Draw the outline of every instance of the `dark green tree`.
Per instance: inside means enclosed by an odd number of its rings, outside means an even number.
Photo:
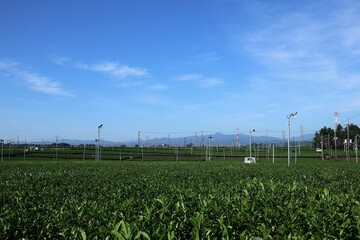
[[[344,144],[345,140],[346,139],[349,137],[350,142],[350,148],[355,141],[355,137],[360,134],[360,129],[357,125],[353,124],[346,124],[348,125],[344,128],[343,132],[342,136],[343,135],[342,143]],[[349,136],[348,135],[348,128],[349,130]],[[347,139],[346,141],[347,143]]]
[[[334,140],[334,149],[335,147],[335,136],[336,136],[336,147],[337,149],[342,148],[343,148],[344,144],[344,139],[346,138],[346,134],[344,133],[346,133],[342,125],[340,124],[338,124],[336,130],[336,134],[335,133]]]
[[[323,141],[323,148],[326,150],[330,150],[331,146],[332,148],[334,144],[333,138],[334,140],[334,130],[325,126],[324,127],[320,129],[320,131],[315,133],[315,135],[313,139],[313,146],[317,148],[320,148],[321,146],[321,141]]]
[[[314,148],[318,148],[321,141],[321,136],[318,131],[316,131],[313,139],[313,144],[312,144]]]
[[[335,148],[335,129],[333,129],[325,126],[318,131],[316,131],[313,140],[313,147],[320,148],[321,146],[321,139],[323,139],[323,148],[326,150],[330,150],[330,148]],[[345,139],[347,139],[347,131],[349,128],[349,136],[350,142],[354,143],[356,135],[360,135],[360,129],[357,125],[350,123],[352,124],[348,124],[345,128],[340,124],[337,125],[336,132],[336,147],[339,148],[343,148],[344,146]]]

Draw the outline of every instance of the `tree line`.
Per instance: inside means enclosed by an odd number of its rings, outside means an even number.
[[[350,123],[352,124],[348,124],[344,127],[340,124],[339,123],[335,129],[328,127],[325,126],[318,131],[317,130],[313,139],[313,147],[320,148],[321,148],[321,142],[323,142],[323,146],[322,146],[324,150],[328,150],[337,148],[343,148],[347,146],[348,140],[349,138],[349,146],[350,148],[354,146],[355,140],[356,137],[360,137],[360,129],[356,124]]]

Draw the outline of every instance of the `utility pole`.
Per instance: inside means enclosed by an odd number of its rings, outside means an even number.
[[[356,163],[358,163],[358,140],[357,140],[359,135],[357,134],[356,133],[355,140],[355,149],[356,159]]]
[[[141,139],[141,132],[139,129],[138,134],[138,154],[140,154]]]
[[[210,136],[208,137],[209,141],[208,146],[209,146],[208,153],[208,161],[212,160],[211,159],[211,142],[212,136]]]
[[[201,131],[201,135],[200,146],[203,147],[204,147],[205,143],[204,142],[204,138],[203,131]]]
[[[324,160],[324,146],[323,139],[323,135],[321,135],[321,147],[322,161]]]
[[[24,150],[23,159],[25,162],[26,156],[26,147],[24,145]]]
[[[337,134],[336,136],[338,125],[338,112],[336,112],[334,113],[335,117],[335,125],[334,136],[334,140],[335,154],[335,158],[337,158]]]
[[[349,133],[349,129],[350,123],[349,125],[349,120],[348,118],[347,131],[347,149],[346,147],[347,152],[346,153],[347,159],[350,163],[350,151],[349,153],[350,147],[350,140]]]
[[[254,129],[250,131],[249,134],[249,145],[250,157],[252,157],[252,132],[255,132],[255,129]]]
[[[295,117],[297,114],[297,112],[293,113],[292,113],[287,116],[288,120],[288,166],[290,166],[290,125],[291,119]]]
[[[56,161],[58,158],[58,136],[56,136]]]
[[[2,139],[0,139],[1,147],[1,161],[3,161],[3,150],[4,140]]]
[[[195,147],[198,147],[198,136],[196,131],[195,134]]]
[[[86,150],[86,144],[84,143],[83,156],[83,160],[85,160]]]
[[[97,161],[101,160],[101,147],[100,142],[101,140],[100,135],[100,131],[103,126],[103,124],[99,124],[101,125],[98,125],[98,131],[97,146],[97,159],[96,159]]]
[[[298,152],[300,156],[301,152],[301,148],[303,144],[303,126],[302,124],[300,129],[301,133],[301,141],[299,147],[299,152]]]
[[[285,130],[282,130],[282,145],[281,143],[282,150],[283,152],[285,138]]]

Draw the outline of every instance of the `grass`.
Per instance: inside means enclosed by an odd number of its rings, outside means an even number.
[[[101,158],[104,160],[127,160],[131,159],[144,160],[162,160],[169,161],[178,159],[183,160],[204,160],[207,154],[206,148],[170,147],[153,146],[140,148],[134,147],[101,147]],[[24,151],[28,146],[17,145],[11,146],[7,145],[3,150],[5,160],[29,160],[50,159],[87,160],[95,160],[95,146],[84,146],[61,147],[57,148],[52,146],[45,146],[39,151]],[[228,160],[232,159],[239,160],[249,155],[249,150],[246,146],[241,148],[229,147],[215,147],[211,147],[211,155],[214,160]],[[297,148],[292,148],[291,154],[293,159],[297,158],[308,159],[322,159],[322,154],[309,147],[302,147],[301,149]],[[267,148],[263,146],[254,146],[252,149],[252,156],[254,156],[259,160],[272,160],[273,156],[273,151],[271,146]],[[288,154],[286,147],[278,146],[274,148],[274,159],[286,159]],[[338,149],[337,154],[338,159],[346,159],[345,151]],[[334,159],[335,151],[325,151],[323,155]],[[350,153],[353,161],[355,161],[355,153],[352,149]]]

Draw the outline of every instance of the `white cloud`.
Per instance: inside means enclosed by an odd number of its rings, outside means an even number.
[[[182,81],[193,81],[198,80],[202,78],[203,78],[203,76],[199,74],[185,74],[183,75],[182,75],[175,77],[175,80]]]
[[[201,86],[206,87],[214,87],[219,86],[224,84],[224,81],[220,79],[214,78],[205,78],[201,80]]]
[[[55,64],[60,65],[64,65],[71,62],[71,59],[66,57],[54,55],[51,55],[50,58]]]
[[[163,96],[150,94],[144,94],[135,100],[142,104],[154,105],[163,106],[167,105],[170,103],[168,98]]]
[[[139,87],[145,84],[144,83],[143,81],[118,81],[116,85],[120,87],[126,87],[124,88],[133,87]]]
[[[198,61],[210,63],[214,63],[218,61],[219,59],[216,52],[206,52],[208,53],[204,53],[193,56],[192,58],[198,62]]]
[[[81,63],[72,61],[70,58],[53,55],[52,54],[51,59],[55,64],[62,65],[66,65],[70,67],[91,71],[98,72],[111,76],[117,80],[122,80],[117,82],[118,87],[133,87],[140,86],[144,84],[144,82],[140,80],[134,80],[141,77],[149,75],[148,74],[147,70],[142,68],[136,67],[131,67],[127,65],[122,65],[117,62],[107,61],[94,64]]]
[[[151,85],[150,88],[156,90],[167,90],[168,87],[165,85],[159,83],[157,84]]]
[[[0,60],[0,70],[6,73],[11,77],[21,81],[33,90],[43,93],[52,95],[67,96],[72,96],[72,94],[68,91],[63,88],[60,83],[49,79],[48,77],[44,76],[27,69],[18,63],[14,61],[8,60]]]
[[[2,59],[1,61],[0,59],[0,70],[2,70],[6,71],[14,68],[18,66],[20,64],[16,62],[11,60],[6,59]]]
[[[183,82],[193,82],[197,84],[198,86],[203,87],[216,87],[224,84],[224,81],[220,79],[216,78],[207,77],[200,74],[183,74],[185,75],[180,75],[174,78],[175,80]]]
[[[298,80],[311,82],[326,83],[333,85],[337,85],[341,82],[346,82],[350,76],[353,82],[360,75],[357,71],[357,66],[359,63],[355,55],[360,53],[360,22],[355,20],[360,18],[359,5],[353,6],[334,2],[325,3],[334,5],[333,10],[320,12],[317,10],[315,15],[310,8],[297,8],[285,14],[281,14],[271,13],[272,19],[268,23],[264,23],[264,27],[255,29],[248,33],[240,36],[238,44],[252,56],[257,61],[267,67],[267,77],[281,78],[283,81],[294,80]],[[320,9],[325,6],[320,5],[316,9]]]
[[[358,1],[349,1],[344,3],[346,7],[340,8],[336,13],[334,18],[335,18],[337,25],[338,35],[341,40],[337,43],[343,44],[347,51],[354,54],[360,54],[360,25],[359,21],[360,13],[360,5]]]
[[[59,83],[48,79],[48,77],[39,75],[40,74],[24,71],[17,71],[16,74],[17,75],[25,81],[30,88],[36,91],[37,91],[48,94],[57,95],[70,96],[71,94],[67,91],[63,89]]]
[[[319,1],[313,3],[316,7],[307,4],[299,5],[290,2],[270,8],[261,8],[254,16],[254,27],[250,28],[243,27],[231,32],[231,36],[237,49],[241,54],[241,58],[248,57],[257,63],[255,73],[246,77],[246,88],[257,97],[252,100],[252,105],[259,104],[267,107],[264,111],[276,111],[280,113],[286,109],[295,109],[300,112],[318,116],[320,113],[338,111],[358,111],[357,95],[360,91],[360,74],[359,70],[360,38],[360,4],[355,1]],[[268,4],[264,0],[262,4]]]
[[[118,79],[122,79],[130,77],[140,77],[148,75],[147,70],[141,68],[135,67],[130,67],[126,65],[122,65],[116,62],[101,62],[103,63],[93,64],[78,64],[76,65],[78,68],[95,71],[100,72],[111,75],[112,76]]]

